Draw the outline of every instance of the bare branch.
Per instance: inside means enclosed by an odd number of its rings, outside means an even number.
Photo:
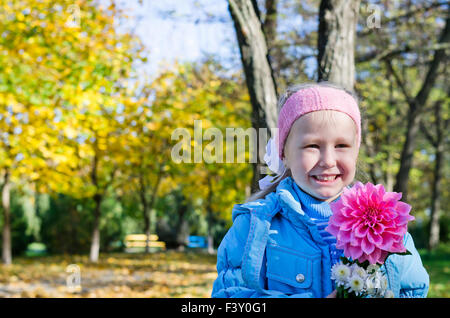
[[[413,102],[413,99],[409,94],[406,88],[406,86],[403,80],[403,79],[400,78],[400,76],[395,70],[392,65],[392,64],[391,60],[385,60],[385,63],[389,71],[394,77],[397,84],[400,88],[408,103],[410,106]]]
[[[437,142],[433,136],[430,133],[424,124],[422,120],[420,122],[420,128],[426,138],[433,146],[433,147],[437,148]]]
[[[393,47],[383,50],[376,50],[366,53],[363,55],[356,57],[355,62],[360,63],[366,62],[374,60],[375,61],[379,61],[393,58],[399,55],[406,53],[412,52],[419,53],[428,51],[448,49],[450,48],[450,43],[436,43],[429,46],[423,47],[411,47],[407,44],[401,48]]]
[[[393,17],[381,19],[380,23],[381,25],[385,25],[392,22],[401,22],[401,20],[409,18],[415,15],[420,13],[423,14],[432,9],[436,7],[450,5],[450,1],[446,1],[444,2],[435,2],[423,7],[416,7],[406,12]],[[368,35],[372,33],[374,29],[367,28],[363,28],[365,29],[358,32],[357,33],[357,37],[363,37]]]

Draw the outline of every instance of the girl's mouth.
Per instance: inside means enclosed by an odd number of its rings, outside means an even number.
[[[324,178],[319,179],[317,176],[312,176],[316,183],[321,184],[331,184],[335,182],[336,182],[337,179],[341,177],[341,175],[340,174],[333,177],[332,178],[328,177],[324,179]]]

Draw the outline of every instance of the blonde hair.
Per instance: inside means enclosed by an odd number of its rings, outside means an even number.
[[[284,104],[289,97],[300,90],[311,87],[319,86],[323,86],[330,87],[343,90],[352,96],[358,103],[358,97],[354,91],[347,90],[343,87],[333,83],[326,81],[315,83],[307,83],[295,84],[287,88],[283,95],[281,95],[278,101],[277,106],[278,113],[279,113]],[[256,192],[248,197],[245,202],[248,202],[264,198],[268,194],[275,191],[280,182],[286,178],[292,176],[290,169],[286,168],[282,174],[276,176],[272,184],[266,189],[261,190]],[[356,167],[356,171],[355,180],[349,185],[351,186],[359,180],[363,180],[365,184],[369,179],[366,173],[364,172],[365,168],[361,162],[357,160]],[[331,116],[328,118],[332,118]]]

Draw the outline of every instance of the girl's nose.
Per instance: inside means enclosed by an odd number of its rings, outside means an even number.
[[[319,166],[324,167],[333,167],[335,164],[335,155],[333,151],[334,150],[330,150],[324,149],[321,153]]]

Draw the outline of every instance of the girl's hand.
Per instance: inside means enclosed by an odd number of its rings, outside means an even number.
[[[329,294],[326,298],[336,298],[337,292],[337,290],[334,290],[333,292]]]

